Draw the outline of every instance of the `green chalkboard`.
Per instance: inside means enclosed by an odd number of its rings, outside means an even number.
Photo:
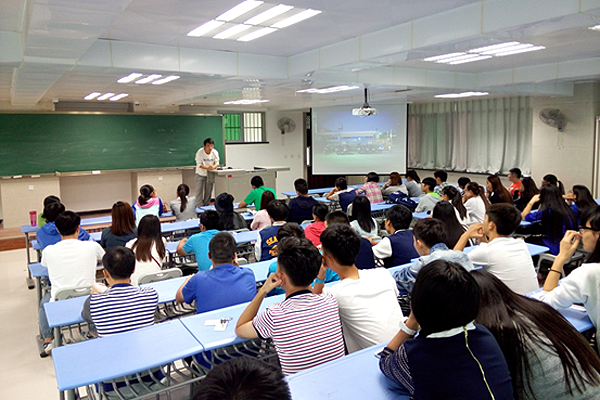
[[[195,165],[194,156],[206,138],[212,137],[223,164],[225,154],[222,116],[168,115],[118,115],[96,114],[0,114],[0,176],[83,171],[175,167],[190,166]]]

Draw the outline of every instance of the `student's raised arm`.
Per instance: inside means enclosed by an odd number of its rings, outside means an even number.
[[[184,244],[187,242],[188,238],[185,238],[181,239],[177,246],[177,251],[176,251],[178,255],[186,255],[187,253],[183,248]]]
[[[252,323],[253,320],[256,316],[262,302],[268,293],[273,289],[280,286],[281,281],[274,272],[267,279],[255,297],[246,308],[240,316],[236,325],[235,332],[238,337],[248,339],[257,338],[258,334]]]
[[[483,239],[484,237],[483,231],[483,227],[482,223],[475,223],[470,225],[468,229],[463,233],[455,245],[454,250],[463,251],[466,246],[470,238],[476,238]]]
[[[548,292],[551,291],[558,286],[559,280],[562,275],[562,271],[565,263],[569,260],[578,248],[581,238],[581,233],[572,230],[568,230],[560,243],[560,250],[553,263],[550,269],[543,287],[543,290]]]

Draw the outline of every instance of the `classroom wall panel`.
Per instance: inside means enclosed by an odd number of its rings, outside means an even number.
[[[131,194],[131,172],[112,172],[98,175],[74,176],[65,176],[60,178],[61,199],[66,208],[76,212],[95,210],[104,210],[111,209],[113,204],[117,201],[125,201],[131,203],[132,199]]]
[[[44,177],[36,178],[2,179],[0,183],[2,187],[2,209],[4,221],[2,225],[6,228],[14,228],[23,225],[29,224],[29,212],[34,210],[40,213],[43,211],[43,199],[49,195],[55,195],[61,197],[60,185],[58,177]]]

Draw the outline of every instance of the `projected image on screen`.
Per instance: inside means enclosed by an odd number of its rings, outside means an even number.
[[[406,172],[406,103],[395,105],[377,105],[378,114],[366,117],[352,116],[352,107],[346,106],[325,107],[312,109],[312,150],[313,174],[336,174],[340,175],[359,174],[365,174],[370,171],[375,171],[379,173],[388,173],[392,171]]]

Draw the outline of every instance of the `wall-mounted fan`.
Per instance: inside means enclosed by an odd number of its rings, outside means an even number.
[[[289,133],[294,131],[296,127],[295,123],[291,118],[287,117],[282,117],[284,118],[279,119],[277,123],[277,125],[281,132],[281,134]]]
[[[564,128],[567,123],[567,117],[558,109],[547,108],[540,111],[539,116],[542,121],[547,125],[558,129],[558,131],[563,132]]]

